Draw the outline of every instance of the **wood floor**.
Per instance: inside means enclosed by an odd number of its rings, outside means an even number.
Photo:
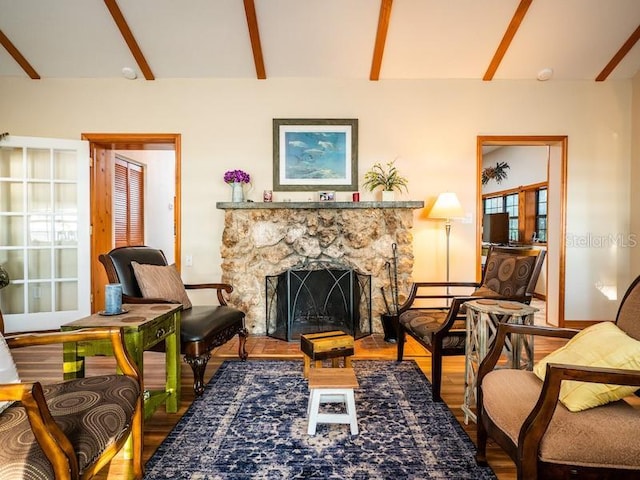
[[[56,347],[31,347],[12,351],[23,381],[36,380],[48,382],[61,380],[62,350]],[[184,363],[181,374],[182,396],[181,405],[178,414],[167,414],[162,406],[145,424],[144,461],[148,460],[192,402],[193,398],[191,369]],[[474,424],[465,425],[460,407],[463,399],[464,375],[464,356],[444,358],[442,397],[470,437],[475,442],[476,429]],[[269,359],[302,359],[298,342],[289,343],[262,336],[251,336],[246,344],[250,360]],[[394,344],[385,343],[381,335],[375,334],[357,341],[354,359],[395,359],[396,348]],[[164,353],[145,352],[144,362],[145,384],[149,389],[163,386],[164,368]],[[514,464],[497,446],[490,445],[488,449],[488,460],[499,479],[516,479]],[[216,350],[208,365],[205,377],[207,382],[223,361],[228,359],[237,360],[237,339]],[[120,453],[111,463],[102,470],[97,478],[113,480],[130,478],[130,466]],[[430,379],[431,358],[429,353],[409,338],[405,347],[405,359],[414,359]],[[542,339],[535,344],[536,359],[540,358],[561,345],[561,341],[550,339]],[[111,367],[110,359],[102,358],[88,358],[87,374],[103,371]]]

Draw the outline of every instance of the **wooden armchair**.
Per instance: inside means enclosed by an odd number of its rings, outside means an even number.
[[[517,479],[635,479],[640,478],[640,444],[637,440],[637,433],[640,429],[640,409],[622,400],[578,411],[571,411],[558,400],[562,398],[562,382],[573,380],[593,384],[623,385],[640,388],[640,370],[547,363],[544,382],[532,371],[494,368],[505,344],[505,336],[516,334],[538,335],[570,339],[580,332],[573,329],[500,324],[493,347],[480,365],[478,373],[478,399],[477,462],[486,464],[486,444],[489,437],[504,449],[517,465]],[[620,306],[615,324],[632,339],[640,340],[640,276],[628,290]]]
[[[481,282],[413,282],[407,301],[399,309],[398,325],[397,360],[402,361],[404,354],[404,346],[407,333],[432,353],[432,396],[434,401],[441,401],[442,356],[465,355],[466,325],[466,309],[462,306],[466,301],[482,298],[500,299],[530,303],[543,263],[546,251],[538,249],[531,249],[500,247],[492,247],[488,253]],[[455,290],[464,287],[476,289],[469,295],[463,296],[443,293],[429,293],[436,289],[441,292],[448,287]],[[421,305],[421,303],[436,301],[436,305]]]
[[[180,332],[181,350],[185,357],[185,361],[191,366],[194,377],[194,392],[197,397],[204,392],[204,372],[209,359],[211,350],[225,343],[238,334],[239,340],[238,355],[243,361],[248,357],[245,347],[248,332],[244,325],[245,313],[228,305],[222,292],[230,293],[234,290],[231,285],[223,283],[188,284],[183,285],[181,279],[177,279],[178,284],[169,289],[178,288],[184,300],[180,301],[176,298],[144,296],[134,270],[134,263],[145,266],[168,267],[164,253],[160,250],[144,246],[127,246],[116,248],[98,257],[104,267],[110,283],[121,283],[123,291],[123,303],[183,303]],[[184,289],[215,289],[219,305],[191,306]],[[164,274],[152,275],[150,283],[157,279],[164,282]],[[163,347],[165,343],[161,342],[158,346]],[[189,302],[188,306],[183,304]]]
[[[126,351],[123,336],[119,329],[102,328],[61,333],[25,334],[5,337],[9,349],[57,343],[110,340],[120,374],[93,376],[49,385],[33,382],[0,384],[0,401],[13,401],[0,415],[0,476],[3,480],[24,479],[88,479],[95,475],[124,445],[130,434],[132,438],[133,470],[136,478],[142,478],[143,422],[142,385],[138,370]],[[12,363],[10,356],[3,359],[4,366]]]

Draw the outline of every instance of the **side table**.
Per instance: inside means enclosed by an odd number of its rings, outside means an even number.
[[[479,366],[495,339],[499,323],[504,322],[533,325],[534,321],[534,314],[538,309],[519,302],[485,299],[479,299],[464,303],[467,309],[466,320],[465,371],[465,387],[463,404],[461,408],[465,415],[465,424],[471,418],[475,423],[477,419],[474,410],[477,400],[477,373]],[[533,336],[513,335],[505,341],[505,351],[507,355],[510,368],[527,369],[531,370],[533,366]]]
[[[144,402],[145,418],[149,417],[160,404],[164,403],[167,413],[177,413],[180,402],[180,345],[179,338],[182,304],[126,304],[122,306],[127,313],[107,316],[96,314],[62,325],[60,330],[67,331],[95,327],[120,327],[124,329],[125,343],[128,352],[134,360],[144,378],[143,352],[163,340],[166,344],[166,381],[164,390],[152,391],[144,390]],[[69,342],[63,345],[64,379],[80,378],[84,376],[85,358],[98,355],[112,355],[110,343],[101,341],[82,343]]]

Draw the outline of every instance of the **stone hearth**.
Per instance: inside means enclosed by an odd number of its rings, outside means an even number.
[[[393,263],[393,244],[397,244],[399,292],[408,292],[413,266],[413,245],[412,241],[413,209],[422,208],[424,202],[322,202],[234,203],[222,202],[215,204],[217,208],[225,210],[225,225],[222,240],[222,281],[234,285],[229,303],[246,312],[246,325],[251,334],[266,334],[266,313],[265,278],[310,261],[338,261],[358,271],[371,276],[373,332],[382,332],[380,316],[386,309],[380,287],[384,287],[387,299],[391,301],[387,262]]]

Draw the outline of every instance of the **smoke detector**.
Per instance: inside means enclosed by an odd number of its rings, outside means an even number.
[[[545,68],[541,70],[540,70],[537,75],[537,80],[542,81],[546,81],[550,79],[553,75],[553,69],[549,68]]]
[[[132,68],[128,67],[124,67],[123,69],[122,67],[122,74],[126,79],[133,80],[137,78],[137,75],[136,71]]]

